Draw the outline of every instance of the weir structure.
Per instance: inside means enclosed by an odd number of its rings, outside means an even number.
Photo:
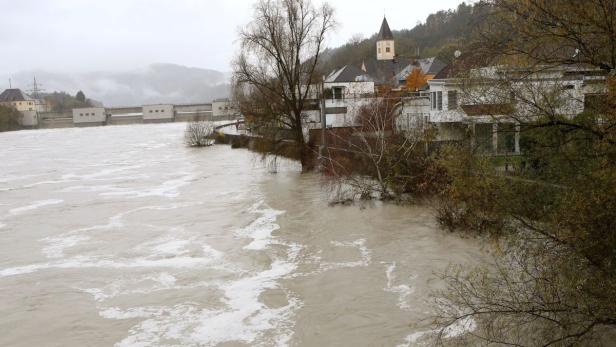
[[[114,125],[120,125],[154,123],[188,122],[195,121],[232,121],[243,118],[239,113],[230,113],[220,114],[214,111],[212,103],[194,103],[192,104],[163,104],[104,108],[100,107],[73,109],[72,111],[60,112],[39,112],[38,117],[38,127],[43,129],[54,128],[80,127]]]

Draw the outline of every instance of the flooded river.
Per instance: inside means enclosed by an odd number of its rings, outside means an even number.
[[[472,263],[480,253],[473,241],[461,239],[438,229],[430,209],[384,205],[330,207],[317,175],[301,175],[297,166],[287,163],[274,175],[251,153],[224,146],[193,150],[183,146],[183,124],[170,124],[29,131],[0,133],[0,346],[419,346],[433,310],[428,294],[438,284],[433,275],[451,263]]]

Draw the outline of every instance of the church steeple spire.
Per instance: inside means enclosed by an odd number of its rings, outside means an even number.
[[[385,15],[379,32],[378,39],[379,41],[384,40],[394,40],[394,38],[386,18]]]
[[[393,34],[391,30],[387,21],[386,17],[384,17],[377,39],[377,60],[393,60],[395,57],[395,43]]]

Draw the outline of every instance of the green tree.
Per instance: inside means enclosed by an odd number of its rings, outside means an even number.
[[[80,90],[81,91],[78,91],[75,97],[77,101],[78,101],[85,104],[86,102],[86,98],[84,93]]]
[[[20,124],[20,120],[22,116],[20,112],[19,112],[13,108],[0,105],[0,132],[4,131],[8,131],[17,130],[21,128]]]

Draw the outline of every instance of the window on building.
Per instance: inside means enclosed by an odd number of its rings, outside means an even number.
[[[80,113],[80,117],[83,117],[85,115],[82,113]]]
[[[437,106],[438,110],[442,110],[443,108],[442,91],[440,91],[436,93],[437,95]]]
[[[386,47],[386,53],[390,53],[391,50],[390,47]]]
[[[381,49],[380,46],[378,49],[378,53],[381,54]]]
[[[342,87],[334,87],[333,89],[332,87],[333,95],[333,99],[338,100],[343,100],[344,98],[344,88]]]
[[[454,110],[458,108],[457,91],[453,90],[452,91],[448,91],[448,110]]]
[[[153,111],[151,110],[149,110],[149,113],[153,113]]]
[[[431,104],[431,108],[432,110],[436,110],[436,92],[431,92],[430,94]]]

